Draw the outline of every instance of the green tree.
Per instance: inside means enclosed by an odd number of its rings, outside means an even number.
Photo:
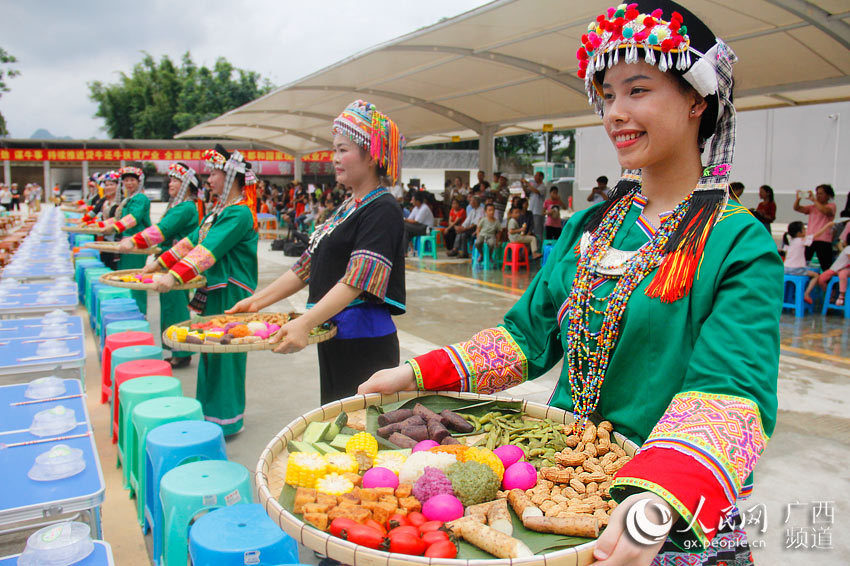
[[[0,46],[0,95],[1,97],[3,92],[8,92],[9,88],[6,83],[7,79],[20,75],[20,71],[8,67],[8,66],[17,62],[16,57],[7,52],[7,51]],[[8,132],[5,119],[0,112],[0,137],[4,137],[8,136]]]
[[[274,86],[255,72],[236,68],[224,58],[217,59],[212,69],[202,66],[198,67],[187,51],[178,67],[167,55],[158,62],[146,52],[141,62],[135,65],[130,76],[121,73],[118,83],[107,84],[97,81],[89,84],[90,98],[98,104],[97,116],[105,119],[107,133],[113,138],[148,139],[152,138],[167,139],[178,133],[249,102],[270,91]]]

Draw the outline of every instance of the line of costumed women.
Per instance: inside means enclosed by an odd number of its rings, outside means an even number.
[[[548,262],[498,327],[480,331],[469,340],[439,349],[378,373],[360,388],[361,393],[422,389],[494,393],[540,376],[563,359],[563,368],[550,405],[574,412],[579,429],[591,418],[603,418],[642,448],[615,477],[609,493],[619,503],[597,543],[595,557],[598,565],[753,564],[736,505],[752,490],[753,470],[775,426],[783,266],[771,237],[744,207],[728,198],[728,181],[735,143],[735,111],[732,101],[732,50],[691,13],[668,1],[615,6],[589,24],[578,52],[579,74],[613,144],[624,172],[610,200],[570,217]],[[625,531],[626,516],[637,503],[636,513],[650,505],[675,519],[653,543],[642,545]]]
[[[185,164],[178,162],[170,165],[168,169],[168,188],[170,200],[167,208],[160,222],[120,241],[119,249],[124,252],[152,247],[161,244],[170,247],[188,236],[200,226],[204,217],[204,203],[197,197],[200,184],[196,171]],[[189,319],[189,290],[175,290],[159,295],[160,309],[160,332],[172,325]],[[189,364],[192,353],[185,351],[175,351],[168,360],[174,368],[184,367]]]
[[[167,273],[155,273],[153,285],[158,292],[167,293],[177,284],[185,283],[202,274],[206,277],[207,286],[197,290],[189,305],[190,310],[206,316],[220,314],[255,291],[258,281],[256,199],[256,178],[238,151],[228,152],[219,144],[214,149],[205,151],[203,158],[212,169],[208,179],[212,193],[218,197],[218,203],[198,228],[179,241],[145,269],[152,273],[164,269]],[[220,354],[202,353],[199,360],[196,396],[201,403],[206,420],[219,424],[226,435],[235,434],[243,428],[247,353]]]
[[[104,233],[128,236],[132,236],[151,226],[150,211],[150,200],[143,191],[144,177],[142,170],[136,167],[124,167],[119,170],[123,198],[112,220],[107,222],[104,227]],[[140,269],[145,266],[146,256],[137,254],[119,254],[117,265],[117,270]],[[142,313],[147,313],[147,291],[133,290],[132,295]]]
[[[99,193],[92,201],[80,220],[80,225],[103,230],[114,222],[121,202],[120,183],[120,175],[118,171],[107,171],[98,177]],[[117,254],[102,252],[101,259],[106,266],[112,269],[117,269],[118,258]],[[112,234],[100,237],[108,241],[115,240]]]
[[[321,404],[354,395],[358,386],[376,370],[399,363],[399,346],[396,328],[390,316],[405,313],[405,290],[402,211],[381,179],[387,178],[393,184],[398,179],[403,140],[395,123],[369,103],[359,100],[349,105],[333,123],[334,147],[334,163],[337,181],[351,189],[353,195],[342,203],[327,221],[317,226],[310,239],[309,246],[292,268],[263,290],[242,302],[229,312],[254,312],[279,301],[308,286],[309,292],[306,313],[283,326],[269,341],[280,342],[274,352],[291,353],[305,348],[311,329],[331,319],[338,329],[336,338],[318,344]]]

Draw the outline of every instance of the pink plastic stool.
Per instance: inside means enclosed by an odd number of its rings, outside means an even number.
[[[155,376],[172,376],[172,369],[169,363],[163,360],[149,359],[140,359],[122,363],[115,368],[115,373],[114,377],[115,385],[115,398],[113,402],[112,435],[112,443],[116,444],[118,439],[119,427],[119,393],[120,385],[129,380],[140,377]]]
[[[528,271],[530,269],[528,251],[525,244],[517,242],[507,243],[504,253],[503,260],[503,272],[509,265],[513,274],[521,267],[525,267]],[[509,250],[510,252],[510,261],[509,258]]]
[[[102,365],[101,369],[102,375],[101,403],[106,403],[110,398],[112,394],[112,387],[111,376],[112,372],[111,363],[112,352],[120,348],[131,346],[144,345],[155,345],[154,338],[150,332],[132,331],[126,332],[116,333],[106,337],[105,343],[102,354]]]

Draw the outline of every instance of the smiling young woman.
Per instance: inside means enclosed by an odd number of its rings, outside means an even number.
[[[355,394],[358,386],[376,370],[399,362],[399,345],[396,329],[391,316],[405,313],[405,281],[403,246],[403,224],[400,206],[380,179],[389,178],[393,184],[398,179],[403,139],[395,123],[369,103],[358,99],[348,106],[334,122],[334,165],[338,183],[352,189],[353,195],[340,205],[327,221],[317,226],[310,239],[309,247],[292,268],[267,287],[234,306],[229,312],[248,312],[260,310],[291,295],[306,286],[309,290],[306,313],[283,326],[270,340],[279,343],[274,352],[293,353],[305,348],[310,329],[331,319],[337,326],[337,337],[318,345],[321,403],[325,404]]]
[[[691,13],[671,2],[657,1],[615,6],[589,24],[578,53],[579,74],[615,148],[624,173],[608,200],[570,217],[547,264],[499,327],[483,330],[467,341],[436,350],[374,375],[358,391],[390,393],[406,389],[449,390],[493,393],[541,376],[563,358],[562,374],[549,403],[573,412],[580,428],[591,416],[610,420],[616,429],[643,447],[618,473],[609,492],[618,503],[594,553],[599,566],[666,564],[752,564],[744,531],[736,528],[737,502],[751,491],[753,468],[775,426],[779,336],[779,305],[784,271],[771,237],[746,209],[728,198],[728,179],[734,150],[735,110],[732,101],[732,50]],[[671,513],[675,520],[657,543],[642,545],[624,531],[631,506],[650,503]]]

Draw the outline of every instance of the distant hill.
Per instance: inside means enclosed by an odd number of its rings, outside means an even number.
[[[30,136],[30,139],[73,139],[69,136],[56,136],[50,133],[47,129],[39,128]]]

